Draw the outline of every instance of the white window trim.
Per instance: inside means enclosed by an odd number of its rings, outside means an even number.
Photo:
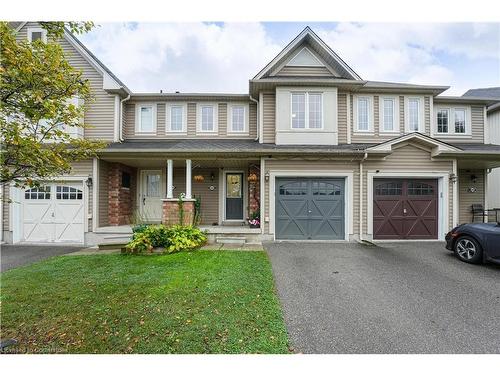
[[[423,96],[405,96],[405,104],[404,108],[405,116],[405,133],[411,133],[418,132],[424,134],[425,132],[425,112],[424,108],[425,102]],[[410,99],[417,99],[419,104],[418,119],[418,130],[410,130],[409,125],[409,103]]]
[[[399,108],[399,96],[379,96],[379,132],[389,134],[400,134],[400,122],[399,115],[400,117]],[[394,104],[393,111],[393,130],[384,130],[384,100],[388,99],[393,100]]]
[[[249,135],[249,103],[229,103],[227,107],[228,107],[227,114],[227,122],[228,126],[227,131],[228,134],[241,135]],[[244,107],[244,126],[243,131],[233,130],[233,119],[232,112],[234,107]]]
[[[472,127],[471,120],[472,122],[471,110],[471,106],[461,106],[455,107],[447,105],[434,105],[433,124],[433,128],[436,136],[450,138],[464,138],[472,136]],[[437,114],[441,110],[448,110],[449,115],[448,132],[438,132]],[[461,110],[465,111],[465,133],[455,133],[455,110]]]
[[[37,27],[28,27],[27,30],[27,38],[30,43],[32,42],[32,33],[35,32],[40,32],[42,33],[42,37],[41,40],[45,43],[47,43],[47,30],[43,29],[45,28]]]
[[[295,132],[312,131],[319,131],[324,130],[324,93],[319,91],[290,91],[290,130]],[[291,125],[293,124],[292,109],[293,94],[305,94],[305,128],[295,128]],[[309,127],[309,94],[319,94],[321,97],[321,126],[312,128]]]
[[[157,130],[157,104],[155,103],[137,103],[136,106],[136,111],[135,132],[138,134],[156,134]],[[152,114],[153,130],[151,131],[142,131],[141,126],[141,119],[140,112],[142,107],[152,107]]]
[[[213,135],[218,133],[218,103],[197,103],[197,133],[199,133],[202,135]],[[214,125],[213,130],[208,131],[206,130],[202,130],[202,118],[201,114],[202,108],[207,106],[211,106],[214,108],[213,115],[213,123]]]
[[[374,99],[373,95],[355,95],[353,98],[353,116],[354,132],[356,133],[369,135],[374,133],[374,120],[373,122],[374,114],[373,107]],[[358,102],[360,98],[368,99],[368,130],[359,129],[358,117]]]
[[[187,103],[181,102],[178,102],[174,103],[166,103],[166,125],[165,130],[167,134],[171,133],[176,134],[187,134]],[[182,129],[180,130],[172,130],[171,125],[171,111],[172,107],[182,107]]]

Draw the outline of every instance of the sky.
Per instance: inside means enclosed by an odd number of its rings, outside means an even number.
[[[237,23],[209,22],[197,23],[101,23],[90,33],[80,36],[81,41],[134,92],[203,92],[248,93],[248,80],[253,77],[308,25],[352,68],[364,79],[369,80],[452,86],[445,95],[461,95],[469,88],[500,86],[500,23],[307,23],[303,22]]]

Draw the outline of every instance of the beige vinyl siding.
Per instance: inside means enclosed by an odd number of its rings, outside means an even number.
[[[157,134],[165,134],[166,132],[166,104],[164,103],[158,103],[157,106]]]
[[[347,143],[347,126],[348,128],[347,119],[347,93],[343,92],[339,92],[338,95],[338,143],[343,144]]]
[[[424,116],[425,134],[429,136],[430,136],[431,121],[430,110],[430,97],[426,96],[425,98],[424,96]]]
[[[98,226],[100,227],[109,225],[109,206],[108,208],[109,197],[108,193],[109,189],[108,174],[109,167],[109,163],[103,160],[99,160],[98,179],[98,222]]]
[[[263,103],[263,127],[262,125],[263,132],[262,137],[263,143],[275,143],[275,118],[276,114],[275,112],[276,100],[275,93],[263,93],[262,97]]]
[[[459,199],[459,223],[467,223],[472,221],[471,204],[482,204],[484,208],[485,193],[484,174],[484,170],[480,169],[469,170],[461,169],[458,172],[459,179],[458,183]],[[475,175],[477,179],[475,183],[471,181],[471,175]],[[473,187],[476,188],[476,192],[473,193],[468,190]],[[481,220],[480,218],[476,218],[477,222]]]
[[[219,172],[218,168],[195,168],[192,172],[192,176],[201,175],[204,177],[204,181],[200,182],[192,181],[192,193],[193,197],[201,197],[201,225],[211,225],[219,222],[219,189],[223,187],[218,187],[219,176],[218,178]],[[185,192],[186,182],[185,168],[174,168],[173,172],[174,198],[178,198],[179,194]],[[214,190],[208,189],[211,185],[215,186]],[[212,173],[214,176],[214,181],[211,180]]]
[[[282,76],[305,77],[335,77],[326,67],[322,66],[314,66],[316,67],[308,66],[285,66],[279,71],[274,75],[278,76]]]
[[[2,203],[2,207],[3,223],[2,223],[4,232],[5,231],[9,231],[10,229],[10,205],[11,205],[9,201],[10,195],[10,186],[8,185],[4,185],[4,188],[2,197],[1,197],[3,201]],[[1,190],[0,194],[2,194]]]
[[[380,173],[389,172],[401,172],[408,173],[408,177],[412,178],[412,172],[419,172],[432,174],[433,172],[453,173],[453,161],[437,161],[431,159],[430,150],[425,150],[409,144],[396,149],[392,154],[388,156],[383,160],[376,161],[368,160],[364,162],[363,169],[363,202],[363,232],[367,234],[367,199],[368,193],[367,176],[368,172],[376,173],[377,169]],[[452,225],[453,205],[453,198],[452,184],[449,184],[448,191],[449,196],[448,199],[449,214],[448,221],[450,226]]]
[[[404,100],[404,96],[399,96],[400,115],[400,133],[403,134],[404,134],[405,130],[405,111]]]
[[[373,122],[374,130],[375,134],[379,133],[379,108],[379,96],[375,95],[373,98]]]
[[[113,140],[114,136],[114,104],[115,96],[107,93],[103,88],[103,78],[100,72],[93,66],[66,40],[62,38],[59,42],[65,54],[68,61],[73,67],[81,70],[84,79],[89,80],[91,92],[93,99],[90,103],[85,103],[86,107],[84,121],[89,127],[84,130],[85,137],[91,139]],[[38,22],[29,22],[18,32],[17,39],[19,40],[27,38],[27,29],[30,27],[39,27]]]
[[[227,134],[227,126],[228,128],[227,118],[228,108],[227,103],[219,103],[218,108],[218,133],[220,137],[225,137]]]
[[[136,106],[144,102],[136,101],[138,102],[131,101],[126,103],[124,110],[124,126],[123,131],[125,139],[152,139],[193,138],[197,136],[197,115],[196,110],[197,102],[187,102],[187,134],[182,134],[166,133],[166,105],[173,102],[156,102],[157,108],[157,130],[156,135],[136,133],[135,129],[136,115]],[[255,103],[241,102],[249,105],[249,134],[241,135],[227,134],[227,120],[228,102],[217,103],[218,107],[218,134],[211,138],[255,138],[257,134],[257,108]]]
[[[355,198],[359,196],[359,172],[358,167],[359,163],[348,160],[330,159],[326,158],[321,160],[312,161],[306,160],[290,160],[273,158],[265,160],[265,173],[269,173],[278,171],[283,172],[290,172],[290,176],[294,176],[294,172],[307,172],[311,173],[316,172],[353,172],[353,185],[354,190],[353,215],[354,222],[353,231],[354,235],[358,233],[358,227],[356,223],[359,216],[359,198]],[[269,191],[270,184],[266,182],[264,192],[264,205],[265,217],[270,217],[270,195],[275,193]],[[265,222],[265,233],[270,234],[269,222]],[[345,194],[346,200],[350,192],[346,190]]]

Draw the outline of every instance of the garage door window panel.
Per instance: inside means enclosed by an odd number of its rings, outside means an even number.
[[[61,200],[82,200],[83,198],[83,194],[82,190],[73,187],[67,186],[62,186],[58,185],[57,187],[56,185],[56,199]]]
[[[50,186],[39,186],[41,187],[36,187],[31,189],[25,190],[25,199],[30,200],[49,200],[51,195],[51,190]]]

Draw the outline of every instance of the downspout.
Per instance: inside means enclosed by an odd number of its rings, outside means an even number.
[[[256,138],[253,140],[258,141],[259,139],[260,119],[259,106],[259,101],[255,99],[250,95],[249,96],[250,100],[256,103],[256,107],[257,107],[256,111],[257,121],[257,125]]]
[[[129,100],[131,96],[129,93],[128,96],[120,101],[120,117],[119,136],[119,140],[121,143],[124,139],[123,138],[123,103]]]
[[[363,197],[364,193],[363,188],[363,162],[367,159],[368,155],[366,151],[363,157],[360,161],[359,164],[359,168],[360,176],[359,181],[360,185],[359,189],[360,193],[359,206],[359,240],[363,242]]]

